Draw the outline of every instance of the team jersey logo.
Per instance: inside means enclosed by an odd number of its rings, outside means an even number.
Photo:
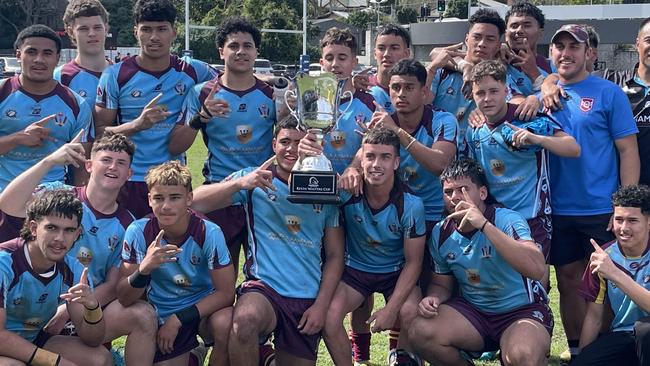
[[[61,127],[64,126],[67,121],[67,117],[61,112],[58,112],[55,117],[54,119],[56,124],[57,125]]]
[[[240,125],[236,126],[236,136],[238,141],[243,144],[247,143],[251,140],[252,136],[252,126],[250,125]]]
[[[184,95],[186,89],[186,85],[180,82],[176,84],[174,88],[178,95]]]
[[[40,329],[40,326],[42,322],[40,318],[31,318],[23,321],[23,325],[25,329],[33,330],[36,329]]]
[[[177,274],[172,278],[175,285],[182,287],[190,287],[191,285],[189,278],[182,274]]]
[[[277,200],[277,196],[276,194],[269,191],[269,193],[267,195],[268,199],[273,202],[275,202]]]
[[[9,118],[14,118],[18,115],[17,114],[16,110],[10,109],[9,109],[5,111],[5,116]]]
[[[156,85],[154,89],[154,92],[158,92],[162,91],[162,83],[160,83]]]
[[[37,303],[39,303],[41,304],[46,302],[49,295],[48,293],[44,293],[40,295],[37,301]]]
[[[142,93],[140,90],[133,90],[130,94],[133,98],[137,98],[141,97]]]
[[[418,179],[418,175],[416,169],[416,168],[408,166],[409,167],[405,167],[401,175],[402,175],[402,181],[409,183],[412,183]]]
[[[396,234],[398,233],[399,229],[398,230],[398,225],[394,223],[392,223],[388,225],[388,228],[391,233]]]
[[[524,84],[524,79],[522,78],[517,78],[516,83],[519,86],[523,86]]]
[[[91,250],[85,246],[81,246],[83,247],[80,247],[77,253],[76,257],[79,262],[86,267],[88,267],[91,263],[93,258],[93,254]]]
[[[31,115],[34,116],[39,116],[41,115],[41,111],[42,109],[40,105],[34,105],[36,106],[32,107]]]
[[[454,95],[455,93],[455,91],[453,87],[448,87],[446,91],[446,94],[450,95]]]
[[[450,253],[447,253],[446,257],[448,261],[452,261],[456,259],[456,254],[452,252],[448,252]]]
[[[643,278],[643,282],[645,283],[649,283],[650,281],[650,275],[644,275]]]
[[[481,248],[482,254],[481,258],[487,259],[491,258],[492,254],[492,247],[488,245]]]
[[[472,284],[476,285],[480,284],[481,280],[480,275],[477,269],[466,269],[466,274],[468,281]]]
[[[108,247],[110,251],[114,251],[116,248],[119,241],[119,237],[116,235],[112,235],[108,240]]]
[[[388,101],[384,103],[384,108],[388,110],[392,108],[392,103],[389,101]]]
[[[583,97],[582,99],[581,97],[580,106],[579,104],[580,110],[582,110],[584,112],[588,112],[593,109],[594,100],[593,98]]]
[[[532,317],[537,319],[541,322],[543,323],[544,321],[544,314],[539,311],[536,310],[532,312]]]
[[[82,97],[85,98],[87,96],[87,92],[84,90],[78,90],[78,94]]]
[[[317,214],[321,213],[323,208],[323,204],[312,204],[313,211]]]
[[[201,256],[194,253],[192,253],[192,255],[190,259],[190,263],[195,266],[200,264],[201,262]]]
[[[363,222],[363,220],[360,216],[355,214],[353,218],[356,222],[361,223]]]
[[[261,118],[267,118],[270,116],[270,112],[269,107],[265,104],[263,104],[258,107],[258,111],[260,115]]]
[[[489,161],[491,173],[492,172],[495,176],[502,176],[505,172],[506,168],[504,162],[500,160],[496,159],[492,159]]]
[[[93,226],[89,229],[91,230],[88,230],[89,234],[96,236],[97,233],[99,229],[97,226]]]
[[[16,306],[20,306],[23,302],[23,297],[18,297],[14,299],[13,300],[13,305]]]
[[[339,149],[345,146],[345,133],[341,131],[332,131],[330,135],[331,137],[331,142],[330,142],[333,148],[338,149]]]
[[[465,107],[461,107],[457,110],[456,117],[457,121],[459,121],[459,122],[463,120],[465,116],[466,110],[466,108]]]
[[[470,246],[465,247],[462,253],[464,255],[469,255],[472,251],[473,247],[472,245],[468,245]]]
[[[295,234],[299,232],[300,232],[301,226],[301,220],[298,216],[292,215],[286,215],[285,218],[285,224],[290,232],[294,233]]]
[[[241,103],[238,108],[238,112],[246,112],[247,110],[247,105],[245,103]]]
[[[380,242],[376,240],[371,237],[367,237],[366,240],[367,244],[369,247],[374,249],[380,246],[381,242]]]

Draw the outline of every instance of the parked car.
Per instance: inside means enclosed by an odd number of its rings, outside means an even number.
[[[284,72],[283,76],[289,78],[293,79],[296,75],[296,73],[301,69],[296,65],[287,65]]]
[[[272,72],[274,76],[283,76],[286,69],[286,65],[282,64],[273,64],[272,67]]]
[[[17,58],[13,57],[1,56],[0,59],[0,68],[2,71],[4,77],[11,77],[17,74],[21,74],[21,67],[19,62]]]
[[[265,59],[256,59],[254,63],[254,72],[257,74],[265,75],[269,75],[273,73],[273,70],[271,66],[271,62],[269,60]]]
[[[318,76],[321,74],[322,70],[321,65],[318,63],[311,63],[309,66],[309,75],[312,76]]]

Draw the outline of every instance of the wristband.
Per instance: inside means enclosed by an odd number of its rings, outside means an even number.
[[[479,230],[479,231],[483,231],[485,227],[489,221],[486,218],[484,222],[482,225]]]
[[[151,280],[151,276],[149,275],[145,275],[140,273],[139,270],[137,270],[127,278],[127,280],[131,287],[136,288],[143,288],[147,286],[150,282]]]
[[[204,123],[201,120],[202,117],[200,113],[198,113],[193,116],[193,117],[189,122],[188,126],[195,130],[199,130],[203,127]]]
[[[61,359],[61,356],[55,353],[37,347],[32,354],[26,365],[39,366],[58,366]]]
[[[412,138],[410,142],[409,142],[405,148],[405,150],[409,151],[410,147],[417,141],[415,138]]]
[[[103,318],[103,314],[102,310],[98,304],[95,308],[91,309],[89,309],[84,305],[85,310],[84,313],[83,318],[86,323],[92,325],[98,324]]]
[[[200,319],[200,314],[198,309],[195,304],[191,306],[187,307],[175,313],[175,314],[180,321],[182,325],[185,325],[190,323],[196,320]]]
[[[214,117],[213,116],[211,112],[205,107],[205,103],[203,104],[202,105],[199,111],[199,115],[201,111],[204,111],[207,115],[210,118]]]

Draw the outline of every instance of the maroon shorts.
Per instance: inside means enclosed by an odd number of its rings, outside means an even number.
[[[531,235],[534,242],[540,246],[545,258],[548,264],[551,247],[552,233],[552,223],[551,216],[546,215],[542,215],[528,220],[527,221],[531,231]]]
[[[156,349],[156,353],[154,357],[154,363],[160,362],[174,358],[184,354],[195,348],[199,345],[197,338],[201,319],[197,319],[189,323],[181,326],[174,341],[172,353],[166,354],[162,354],[159,349]]]
[[[20,236],[20,231],[23,226],[25,219],[23,218],[12,216],[0,211],[0,243],[14,239]]]
[[[531,319],[543,325],[551,336],[554,324],[552,312],[546,304],[540,303],[535,303],[523,306],[502,314],[496,314],[483,312],[477,309],[462,297],[453,297],[444,303],[456,310],[472,324],[482,337],[484,342],[484,349],[481,351],[495,351],[499,349],[500,345],[500,339],[503,333],[510,325],[519,320],[524,319]]]
[[[206,214],[206,217],[212,222],[218,225],[221,229],[224,235],[228,247],[236,246],[247,242],[246,214],[242,205],[234,205],[228,207],[212,211]]]
[[[314,361],[317,359],[318,347],[321,336],[321,334],[309,335],[304,335],[299,332],[298,328],[298,324],[305,311],[314,303],[315,299],[304,299],[283,297],[270,287],[261,281],[253,280],[246,281],[238,288],[238,296],[251,292],[256,292],[262,294],[273,306],[276,318],[276,327],[273,332],[274,334],[274,344],[276,349],[286,352],[300,358]]]
[[[144,217],[152,212],[148,202],[148,189],[145,182],[127,181],[120,191],[117,201],[135,216],[136,220]]]
[[[375,293],[381,293],[386,301],[392,294],[401,271],[398,271],[386,273],[372,273],[358,270],[345,265],[341,280],[346,284],[362,295],[364,299]]]

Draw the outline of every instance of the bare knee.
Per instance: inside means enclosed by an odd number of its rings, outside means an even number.
[[[412,322],[414,321],[418,314],[417,313],[418,309],[417,304],[418,303],[407,301],[402,305],[399,312],[400,320],[400,325],[402,329],[409,328]]]
[[[128,324],[132,324],[131,331],[137,330],[141,333],[155,335],[158,329],[157,316],[153,307],[147,303],[143,302],[137,302],[124,309],[127,316]]]
[[[407,335],[409,343],[415,348],[418,349],[427,348],[435,337],[433,328],[425,318],[421,317],[415,317],[408,328],[408,335]]]
[[[257,342],[259,336],[261,319],[259,312],[252,308],[248,308],[246,309],[238,309],[235,313],[232,321],[231,336],[241,342],[248,343],[253,342]]]
[[[543,361],[546,357],[546,352],[542,352],[541,347],[535,347],[530,344],[522,342],[520,342],[504,350],[502,348],[502,358],[506,366],[535,366],[543,364]]]
[[[88,358],[88,362],[87,365],[92,366],[110,366],[114,365],[112,355],[104,346],[93,347],[93,352],[92,356]]]
[[[217,344],[226,344],[228,340],[228,335],[230,334],[233,321],[232,316],[233,307],[227,307],[216,312],[211,315],[208,319],[210,332],[212,337]]]

